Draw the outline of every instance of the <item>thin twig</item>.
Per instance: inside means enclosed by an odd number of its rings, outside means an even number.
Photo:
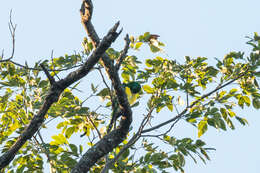
[[[109,91],[110,96],[111,100],[112,103],[113,95],[113,94],[105,79],[105,78],[101,70],[102,69],[98,69],[99,72],[102,78],[102,80],[106,87]]]
[[[4,60],[0,60],[0,62],[5,62],[10,60],[14,57],[15,49],[15,33],[17,25],[16,24],[14,25],[12,21],[12,9],[10,12],[9,22],[8,25],[12,40],[12,49],[11,56],[8,58]],[[2,50],[2,59],[4,56],[4,54]]]
[[[43,71],[42,68],[36,68],[30,67],[23,65],[11,60],[7,61],[10,62],[13,64],[28,70],[30,70]],[[79,65],[72,66],[72,67],[57,69],[58,70],[47,69],[47,71],[51,72],[55,72],[55,71],[57,72],[70,70],[75,68],[83,66],[83,64],[79,64]],[[92,68],[95,69],[97,68]]]
[[[102,137],[102,135],[101,134],[92,120],[90,116],[87,116],[87,117],[91,123],[93,127],[94,127],[98,134],[100,140]]]
[[[41,131],[37,131],[37,135],[38,135],[44,148],[45,152],[44,153],[46,154],[47,158],[51,165],[51,160],[48,149],[46,148],[45,143],[40,132]]]
[[[52,49],[51,54],[51,59],[54,72],[53,70],[53,72],[56,77],[60,80],[60,79],[55,70],[55,66],[53,54],[54,51]]]
[[[118,59],[116,63],[115,67],[117,71],[120,69],[121,64],[127,55],[128,49],[129,49],[130,41],[128,33],[125,37],[125,46]]]

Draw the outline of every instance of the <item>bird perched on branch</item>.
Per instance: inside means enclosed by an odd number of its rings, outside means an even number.
[[[123,83],[123,85],[125,89],[126,94],[128,98],[129,104],[131,105],[136,101],[137,97],[137,92],[138,94],[141,90],[141,85],[137,82],[133,81],[128,83]]]
[[[133,81],[128,83],[123,83],[123,87],[125,88],[126,96],[127,94],[128,101],[130,105],[134,104],[137,98],[138,94],[141,90],[141,85],[137,82]],[[119,118],[122,114],[121,110],[120,110],[117,98],[115,98],[115,99],[112,104],[113,104],[113,110],[111,114],[111,119],[110,123],[108,127],[108,131],[109,133],[112,128],[113,124],[116,122],[117,118]]]

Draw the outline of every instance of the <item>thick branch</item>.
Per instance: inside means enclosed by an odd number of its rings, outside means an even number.
[[[88,73],[98,61],[99,59],[103,54],[110,46],[114,40],[118,37],[119,33],[116,32],[118,25],[115,25],[103,39],[99,45],[82,67],[75,71],[70,73],[67,77],[59,81],[52,84],[42,106],[37,114],[33,118],[29,125],[19,137],[12,147],[0,157],[0,169],[1,169],[8,165],[13,159],[20,148],[24,145],[26,141],[32,137],[38,130],[39,128],[42,124],[44,122],[45,116],[48,110],[53,103],[58,101],[60,95],[63,91],[66,88],[73,83],[84,77],[84,76],[88,74]]]
[[[128,102],[127,97],[121,84],[120,78],[116,69],[113,63],[113,62],[105,52],[101,58],[101,59],[104,65],[105,69],[108,74],[113,86],[115,90],[115,92],[118,98],[120,109],[122,110],[123,114],[120,124],[120,128],[124,128],[120,130],[124,130],[127,134],[131,121],[132,123],[132,112],[130,106]],[[100,39],[97,34],[92,24],[91,23],[91,19],[90,21],[93,9],[92,1],[90,0],[83,0],[82,6],[80,11],[81,13],[82,24],[83,24],[86,31],[88,35],[92,41],[95,48],[98,44],[99,46]],[[115,25],[119,25],[119,21],[118,23]],[[122,30],[118,32],[120,33]],[[123,123],[128,122],[125,124]]]
[[[103,54],[101,58],[104,65],[105,69],[108,74],[113,86],[115,90],[116,95],[118,99],[120,109],[122,110],[123,115],[121,119],[119,127],[108,134],[92,147],[86,152],[72,171],[74,173],[78,173],[87,172],[99,159],[103,157],[110,152],[124,140],[129,130],[130,125],[132,121],[132,112],[125,93],[123,88],[119,77],[118,72],[112,61],[107,54]],[[99,41],[100,40],[91,22],[91,15],[93,10],[93,6],[91,0],[83,0],[83,2],[80,10],[81,14],[82,23],[88,35],[92,41],[95,48],[100,44]],[[119,22],[116,24],[119,25]]]
[[[142,133],[143,129],[150,120],[150,119],[152,115],[153,110],[154,112],[154,107],[152,107],[148,113],[142,121],[136,134],[133,136],[131,138],[128,142],[129,143],[125,144],[118,154],[113,159],[108,161],[103,169],[101,173],[106,173],[110,168],[119,158],[128,148],[135,144],[136,140],[137,142],[141,136],[141,131]]]
[[[51,75],[45,67],[44,64],[40,64],[40,65],[42,68],[45,74],[49,80],[51,85],[55,84],[55,80],[53,76],[51,76]]]

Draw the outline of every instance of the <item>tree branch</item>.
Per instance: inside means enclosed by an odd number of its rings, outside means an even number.
[[[148,129],[142,131],[142,134],[145,133],[149,132],[162,127],[172,122],[181,118],[182,118],[183,114],[184,116],[186,112],[195,105],[205,98],[216,92],[225,87],[229,85],[240,78],[247,74],[248,69],[247,71],[246,69],[246,71],[242,73],[235,78],[226,83],[215,88],[215,89],[208,93],[203,95],[201,98],[195,101],[190,105],[186,105],[188,106],[179,114],[173,118],[166,121],[158,125]]]
[[[87,172],[99,159],[103,157],[110,152],[124,140],[129,130],[130,125],[132,121],[132,113],[131,108],[128,102],[127,97],[122,86],[118,73],[112,61],[105,52],[101,58],[101,59],[106,71],[108,74],[114,88],[117,98],[118,98],[119,106],[122,111],[123,115],[121,118],[119,126],[104,137],[86,152],[71,172],[76,173]],[[83,25],[94,46],[97,47],[100,43],[99,38],[91,22],[91,20],[93,9],[92,0],[83,0],[83,2],[80,10],[82,22]],[[119,22],[115,25],[119,26]]]
[[[32,138],[33,135],[37,132],[39,128],[45,120],[45,116],[48,110],[53,103],[58,101],[60,95],[63,91],[66,88],[73,83],[86,76],[98,61],[105,51],[109,48],[113,41],[117,38],[120,33],[117,33],[116,30],[118,26],[118,24],[117,24],[113,26],[113,27],[103,39],[96,49],[84,64],[84,65],[77,70],[72,72],[63,79],[59,81],[54,83],[49,90],[42,106],[39,111],[33,118],[28,126],[24,131],[17,139],[17,140],[10,149],[3,154],[0,158],[0,169],[4,168],[6,166],[12,161],[16,154],[19,150],[25,143],[28,139]]]
[[[125,144],[118,154],[111,160],[109,160],[106,164],[104,168],[103,168],[101,173],[105,173],[108,172],[108,171],[112,165],[113,164],[117,161],[122,154],[137,141],[141,136],[141,132],[142,134],[143,129],[145,126],[149,121],[151,117],[152,113],[154,109],[154,107],[152,107],[148,113],[142,121],[136,134],[129,140],[127,144]]]
[[[16,25],[17,27],[16,23],[15,26],[12,21],[12,9],[10,12],[9,22],[8,25],[12,40],[12,49],[11,56],[9,58],[2,60],[0,60],[0,62],[6,62],[10,60],[14,57],[15,49],[15,37]],[[3,54],[5,53],[2,53],[2,59],[4,55]]]
[[[125,46],[118,59],[116,63],[116,67],[115,65],[117,72],[120,68],[121,64],[127,55],[128,49],[129,49],[130,41],[128,34],[127,34],[125,38],[125,43],[126,41]]]
[[[45,74],[50,82],[51,85],[54,85],[55,84],[55,80],[53,76],[51,76],[51,75],[45,67],[44,64],[40,64],[40,65],[42,68]]]

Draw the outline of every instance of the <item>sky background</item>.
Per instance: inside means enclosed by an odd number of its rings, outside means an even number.
[[[137,36],[142,34],[147,31],[151,33],[160,35],[160,40],[166,44],[165,50],[170,57],[177,60],[182,61],[184,56],[188,55],[194,57],[201,56],[205,56],[210,59],[221,58],[230,51],[245,51],[247,54],[251,48],[244,43],[248,40],[244,36],[252,36],[254,32],[260,32],[259,12],[260,0],[219,0],[215,1],[201,0],[185,0],[181,1],[171,0],[158,1],[152,0],[133,0],[129,1],[115,0],[106,1],[102,0],[94,0],[94,6],[93,23],[100,37],[104,36],[112,25],[119,19],[124,30],[113,46],[122,48],[124,43],[123,38],[126,33]],[[30,65],[39,60],[49,59],[52,50],[54,50],[54,56],[60,56],[66,53],[71,54],[75,51],[82,51],[81,41],[86,34],[80,22],[79,8],[81,4],[81,0],[75,1],[47,0],[43,1],[31,0],[2,0],[0,3],[0,50],[4,49],[6,58],[10,55],[11,47],[11,39],[8,27],[9,13],[12,8],[13,12],[13,22],[17,24],[16,40],[15,61],[22,63],[26,60]],[[216,152],[210,152],[211,160],[205,165],[199,161],[197,165],[190,160],[187,160],[185,168],[187,173],[226,173],[230,172],[243,173],[258,173],[260,160],[259,156],[260,152],[259,148],[260,144],[259,134],[260,130],[260,118],[259,111],[255,111],[248,109],[240,110],[238,114],[247,118],[249,122],[249,126],[243,127],[236,122],[236,131],[228,130],[227,132],[219,131],[212,128],[201,138],[207,142],[208,146],[216,148]],[[175,131],[177,137],[191,137],[196,138],[198,132],[193,128],[182,123],[178,123]],[[143,53],[140,59],[148,58],[148,54]]]

